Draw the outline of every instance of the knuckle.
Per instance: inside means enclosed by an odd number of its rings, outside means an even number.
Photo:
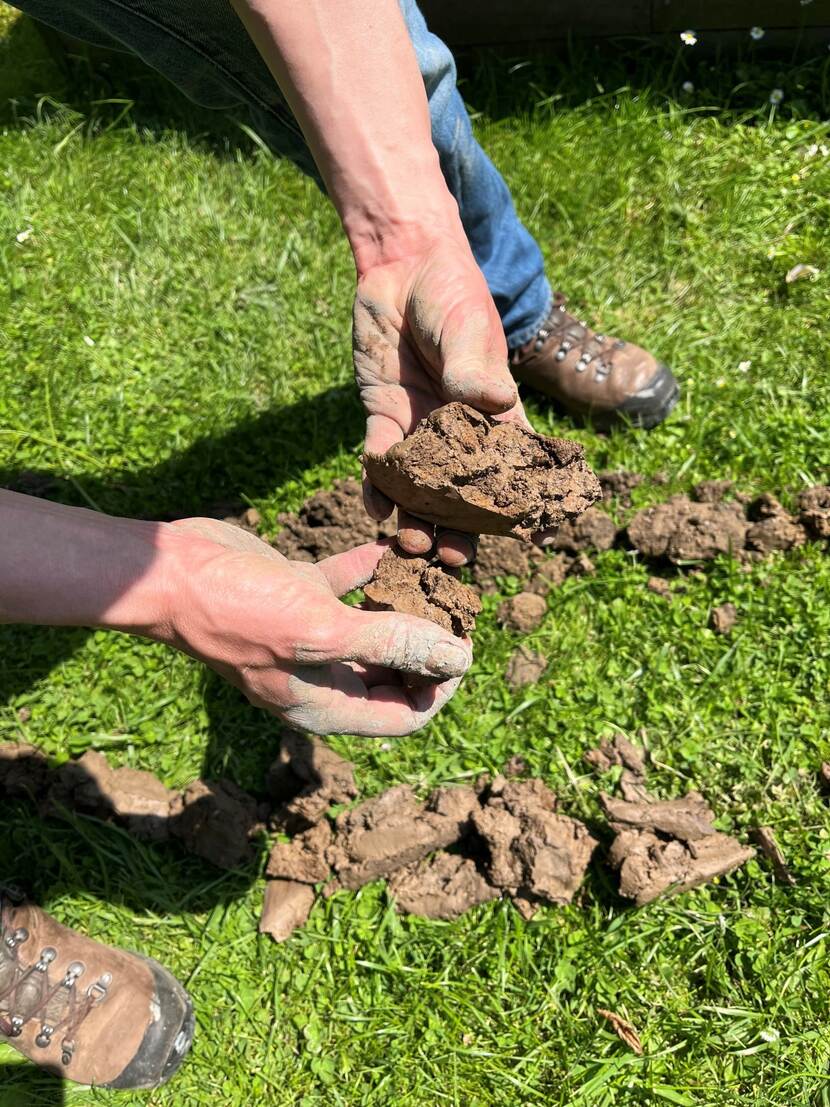
[[[294,644],[293,651],[293,659],[300,664],[311,665],[322,664],[333,659],[337,649],[338,638],[333,621],[329,619],[322,619],[302,628],[300,635]]]

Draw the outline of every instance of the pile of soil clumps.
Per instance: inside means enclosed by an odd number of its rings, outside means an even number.
[[[682,562],[711,559],[720,554],[733,554],[743,549],[748,525],[742,506],[733,500],[710,503],[697,503],[681,495],[674,495],[668,501],[639,511],[628,524],[627,533],[631,545],[646,557],[652,559],[666,559],[675,564]]]
[[[391,547],[382,556],[371,580],[364,588],[367,608],[374,610],[385,610],[414,615],[431,620],[458,637],[464,637],[474,629],[476,616],[481,612],[481,602],[475,591],[443,568],[422,558],[406,554],[397,547]]]
[[[292,560],[312,562],[347,551],[363,543],[394,535],[396,529],[393,518],[379,523],[369,517],[365,510],[361,485],[354,477],[335,481],[331,489],[318,491],[304,503],[297,514],[283,513],[277,517],[283,528],[272,543],[280,553]]]
[[[293,731],[283,731],[279,754],[268,770],[266,788],[269,795],[279,805],[271,816],[272,825],[288,833],[298,833],[318,823],[332,806],[351,802],[358,794],[354,776],[354,766],[340,756],[316,736]]]
[[[384,455],[365,454],[364,464],[368,477],[376,487],[415,516],[461,532],[506,535],[529,539],[533,533],[550,529],[581,514],[602,495],[598,480],[586,463],[582,446],[575,442],[546,437],[514,422],[499,422],[461,403],[451,403],[430,413],[405,440],[392,446]]]

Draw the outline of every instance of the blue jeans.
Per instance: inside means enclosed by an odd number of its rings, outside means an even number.
[[[11,0],[18,7],[48,25],[87,42],[133,52],[175,84],[196,103],[215,108],[234,108],[244,103],[251,112],[257,132],[274,151],[292,158],[308,172],[315,172],[300,131],[262,59],[227,0],[49,0]],[[429,101],[433,139],[448,188],[457,201],[463,225],[475,257],[487,281],[502,320],[509,347],[520,346],[534,336],[550,310],[552,297],[539,247],[518,218],[504,180],[474,138],[468,115],[456,86],[456,64],[448,47],[429,31],[415,0],[399,0],[419,63]]]

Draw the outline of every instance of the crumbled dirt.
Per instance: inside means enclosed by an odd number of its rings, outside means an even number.
[[[485,535],[481,536],[475,563],[472,568],[472,575],[476,584],[484,591],[495,591],[498,577],[513,576],[523,579],[529,576],[536,565],[543,561],[544,556],[538,548],[509,536]]]
[[[646,799],[639,802],[628,802],[600,794],[600,801],[617,835],[608,855],[611,866],[620,870],[620,894],[640,905],[650,902],[663,894],[684,891],[732,871],[754,855],[755,851],[727,835],[714,830],[712,811],[698,793],[690,792],[686,797],[671,801]]]
[[[310,884],[322,883],[330,877],[330,868],[326,858],[326,852],[332,843],[333,835],[332,827],[328,820],[323,820],[304,832],[295,836],[289,843],[278,842],[272,849],[267,866],[266,873],[269,878],[276,878]]]
[[[649,798],[645,784],[646,768],[645,751],[631,743],[622,733],[616,733],[612,739],[603,738],[598,747],[584,754],[584,759],[596,772],[603,773],[615,767],[622,767],[619,785],[624,800],[636,802]]]
[[[49,778],[49,768],[47,758],[34,746],[24,743],[5,743],[0,746],[0,797],[11,798],[26,798],[37,802],[47,789]]]
[[[751,503],[749,510],[749,518],[754,521],[746,532],[745,544],[748,549],[767,554],[777,551],[785,551],[804,544],[807,538],[805,527],[783,507],[777,499],[769,494],[764,494]]]
[[[583,552],[576,555],[573,559],[569,567],[569,575],[580,576],[593,575],[596,571],[596,567],[593,561]]]
[[[728,601],[712,609],[710,617],[711,628],[718,634],[723,635],[728,635],[732,630],[737,620],[738,614],[736,606],[732,603]]]
[[[810,534],[817,539],[830,538],[830,486],[815,486],[802,492],[799,497],[800,520]]]
[[[702,481],[694,486],[693,493],[695,500],[704,503],[714,503],[722,501],[730,492],[733,487],[733,481],[728,479],[711,479]]]
[[[558,553],[547,558],[539,564],[536,571],[527,586],[525,590],[545,597],[551,588],[560,586],[568,576],[574,563],[574,559],[563,553]]]
[[[272,880],[266,884],[263,908],[259,926],[259,933],[268,934],[277,942],[285,941],[298,928],[304,925],[308,919],[315,900],[315,892],[309,885],[288,880]]]
[[[380,524],[370,518],[365,510],[361,485],[353,478],[335,481],[331,489],[318,491],[304,503],[296,515],[288,513],[279,516],[278,521],[283,528],[274,541],[275,548],[290,559],[311,562],[343,552],[363,543],[395,534],[393,519]]]
[[[488,858],[484,866],[489,882],[532,904],[541,900],[552,903],[570,903],[582,882],[591,856],[597,844],[583,823],[556,812],[556,796],[539,780],[510,780],[496,776],[482,798],[484,803],[473,811],[472,825],[486,847]]]
[[[748,525],[741,504],[731,501],[712,503],[696,503],[685,496],[675,495],[665,502],[642,510],[629,522],[627,530],[630,543],[645,556],[651,558],[666,558],[673,563],[711,559],[720,554],[733,554],[742,549]]]
[[[475,591],[442,568],[422,558],[407,555],[395,546],[384,553],[371,580],[365,587],[366,606],[375,610],[389,610],[418,616],[431,620],[461,638],[474,629],[476,616],[481,612],[481,602]]]
[[[644,479],[642,474],[621,470],[619,471],[605,471],[598,473],[598,479],[601,487],[603,501],[607,504],[615,500],[622,506],[626,507],[631,505],[631,491],[642,483]]]
[[[528,766],[524,758],[518,754],[514,754],[507,761],[503,769],[503,775],[508,779],[524,776],[528,770]]]
[[[612,548],[617,538],[618,529],[609,515],[604,511],[596,507],[589,507],[584,513],[574,520],[564,522],[559,527],[553,538],[550,548],[575,554],[588,550],[601,552]]]
[[[599,483],[586,463],[582,446],[575,442],[545,437],[512,422],[499,422],[461,403],[450,403],[427,416],[404,441],[391,447],[384,456],[367,454],[363,459],[369,480],[390,498],[420,518],[463,532],[509,535],[528,539],[535,532],[556,527],[586,510],[601,494]]]
[[[455,844],[466,830],[472,811],[478,804],[477,795],[470,789],[461,787],[436,789],[425,804],[420,804],[409,786],[400,785],[337,817],[335,839],[327,851],[327,859],[336,873],[341,887],[354,889],[422,859],[435,850]]]
[[[392,876],[389,882],[389,892],[395,900],[399,912],[435,919],[455,919],[471,908],[500,897],[500,890],[492,886],[478,870],[474,861],[456,854],[439,853],[430,858],[402,868]]]
[[[497,618],[500,624],[506,628],[521,633],[530,633],[540,626],[547,611],[547,604],[545,598],[535,593],[527,592],[522,592],[502,602],[499,606],[497,612]]]
[[[332,805],[347,803],[357,796],[353,765],[339,756],[318,737],[291,731],[283,733],[279,754],[268,770],[266,785],[268,793],[279,805],[272,817],[274,825],[293,833],[301,831],[319,822]]]
[[[539,680],[547,667],[548,662],[546,657],[522,645],[510,657],[505,672],[505,679],[509,687],[515,690],[534,684]]]
[[[666,600],[672,600],[672,591],[668,581],[661,577],[651,576],[647,582],[647,589],[654,594],[659,596]]]
[[[223,869],[233,869],[245,864],[253,857],[251,838],[259,826],[256,800],[230,781],[207,782],[198,780],[174,798],[170,808],[171,832],[183,841],[188,850]]]
[[[759,826],[750,832],[751,837],[758,847],[760,851],[772,866],[776,879],[781,883],[788,886],[795,886],[797,882],[787,864],[783,852],[776,839],[772,828],[768,826]]]
[[[170,807],[177,794],[169,789],[152,773],[127,767],[112,768],[103,754],[89,749],[78,761],[69,761],[60,768],[50,799],[51,807],[58,804],[106,819],[114,819],[125,826],[136,838],[159,841],[168,838],[170,831]]]

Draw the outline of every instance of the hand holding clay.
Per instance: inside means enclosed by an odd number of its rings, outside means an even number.
[[[369,269],[360,276],[354,310],[354,359],[356,379],[367,414],[366,452],[378,456],[410,434],[425,416],[450,401],[460,401],[477,410],[528,426],[508,365],[506,341],[492,297],[466,243],[447,236],[416,253]],[[398,514],[399,542],[408,553],[426,555],[433,546],[433,526],[401,507]],[[471,559],[473,551],[471,540],[461,533],[437,534],[438,557],[455,567]],[[396,501],[381,492],[368,475],[365,484],[365,501],[369,514],[380,521],[391,514]]]
[[[378,736],[405,735],[422,727],[451,698],[471,660],[470,646],[437,625],[407,614],[363,611],[341,603],[337,597],[363,585],[372,575],[389,542],[373,542],[314,564],[291,562],[255,536],[229,524],[209,519],[190,519],[169,525],[183,540],[178,552],[185,584],[176,590],[170,643],[204,662],[245,693],[248,699],[299,728],[320,733],[349,733]],[[432,679],[410,688],[403,681],[413,675]]]

